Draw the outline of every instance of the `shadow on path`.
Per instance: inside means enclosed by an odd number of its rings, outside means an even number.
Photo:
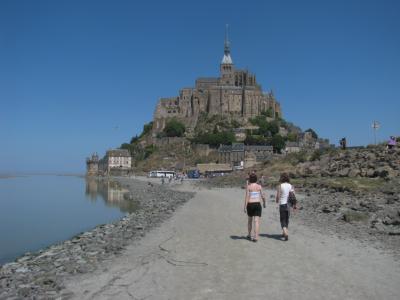
[[[230,238],[234,240],[247,240],[249,239],[245,236],[241,236],[231,235]]]
[[[284,241],[282,235],[283,234],[259,234],[260,237],[264,237],[273,239],[281,241]]]

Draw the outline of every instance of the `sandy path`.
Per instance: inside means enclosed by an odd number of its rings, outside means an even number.
[[[256,244],[245,240],[246,230],[246,215],[242,212],[243,202],[243,190],[237,189],[207,190],[203,189],[159,228],[153,230],[140,241],[130,246],[122,256],[104,264],[104,268],[93,274],[84,275],[67,283],[67,290],[74,293],[75,299],[288,299],[398,299],[400,292],[400,264],[390,256],[355,241],[343,240],[330,236],[322,235],[298,224],[295,217],[291,219],[290,229],[290,239],[287,243],[279,239],[280,230],[277,208],[268,196],[267,208],[263,212],[260,241]]]

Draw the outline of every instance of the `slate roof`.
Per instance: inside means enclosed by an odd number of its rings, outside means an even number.
[[[245,150],[250,151],[273,151],[273,146],[267,145],[247,145],[246,147],[245,145]]]
[[[128,150],[126,149],[111,149],[113,150],[109,150],[106,152],[106,156],[111,157],[130,157],[130,154]]]
[[[287,142],[286,145],[286,147],[300,147],[300,146],[298,142]]]

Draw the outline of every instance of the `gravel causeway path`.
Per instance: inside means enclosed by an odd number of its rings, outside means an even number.
[[[238,188],[216,189],[209,190],[200,188],[194,197],[176,211],[174,215],[160,226],[149,232],[144,238],[131,244],[122,255],[104,263],[103,267],[93,273],[72,278],[65,286],[73,299],[325,299],[399,299],[400,291],[400,263],[388,254],[354,240],[344,240],[331,235],[323,235],[302,224],[297,214],[291,218],[290,229],[290,239],[286,242],[281,240],[278,210],[268,191],[268,203],[261,220],[260,239],[256,244],[245,239],[247,218],[243,211],[244,190]],[[184,184],[180,189],[187,190],[195,189],[189,184]]]

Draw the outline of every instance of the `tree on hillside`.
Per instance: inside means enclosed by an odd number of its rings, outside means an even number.
[[[132,137],[130,141],[130,144],[134,144],[138,142],[139,141],[139,137],[137,135],[133,137]]]
[[[235,140],[235,136],[233,132],[229,131],[225,131],[223,132],[203,133],[198,135],[192,139],[192,142],[198,144],[208,144],[211,146],[219,146],[220,144],[227,145],[231,144],[236,141]]]
[[[128,150],[131,155],[132,156],[133,156],[137,149],[135,145],[126,143],[122,143],[124,144],[121,144],[120,149],[124,149]]]
[[[271,142],[273,147],[276,152],[281,153],[281,151],[285,146],[285,140],[281,135],[277,134],[272,137],[272,142]]]
[[[247,145],[269,145],[271,141],[271,138],[265,137],[261,135],[247,135],[245,141],[244,139],[244,144]]]
[[[273,112],[272,108],[268,108],[267,110],[261,112],[261,116],[262,114],[263,116],[273,118],[274,115]]]
[[[288,133],[287,138],[288,141],[293,142],[297,142],[298,138],[298,135],[296,133],[290,132],[292,133]]]
[[[237,128],[241,127],[241,125],[237,120],[233,119],[232,121],[231,119],[231,127],[233,128]]]
[[[153,126],[153,122],[151,120],[151,122],[144,124],[142,133],[141,133],[139,138],[142,137],[151,131]]]
[[[268,123],[268,129],[272,136],[273,136],[279,133],[279,125],[278,121],[274,120],[274,121]]]
[[[266,118],[263,116],[258,116],[250,119],[250,122],[254,125],[259,127],[258,133],[263,136],[266,137],[273,136],[279,133],[279,122],[276,120],[269,122],[267,122]]]
[[[175,119],[171,119],[167,124],[164,129],[166,136],[171,137],[182,137],[185,131],[185,127],[182,123]]]

